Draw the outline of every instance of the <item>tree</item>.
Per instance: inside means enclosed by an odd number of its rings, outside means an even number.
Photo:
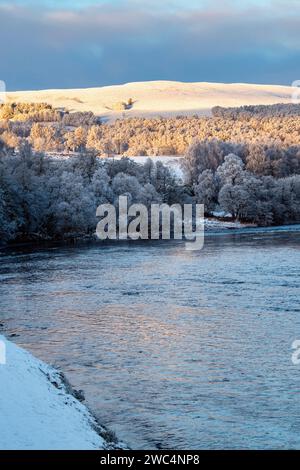
[[[255,174],[260,175],[272,174],[272,167],[270,159],[267,155],[266,149],[264,144],[255,144],[249,146],[249,152],[246,160],[247,164],[247,169]]]
[[[227,183],[221,188],[218,199],[220,207],[223,210],[230,213],[234,219],[240,219],[245,218],[247,206],[249,205],[249,195],[245,187],[241,185],[234,185],[230,183]]]
[[[40,151],[57,151],[61,150],[61,143],[60,136],[56,128],[48,125],[44,125],[39,123],[34,123],[31,129],[29,141],[32,145],[35,150]]]
[[[65,147],[68,151],[70,150],[74,152],[79,152],[84,150],[86,145],[86,132],[84,128],[82,127],[78,127],[73,131],[67,132],[65,135]]]
[[[86,145],[88,149],[94,149],[98,151],[102,149],[102,142],[101,144],[102,135],[101,126],[94,125],[88,130],[87,135]]]
[[[112,190],[114,194],[115,200],[116,202],[120,195],[127,195],[129,199],[129,204],[139,202],[139,198],[142,190],[142,188],[138,180],[135,176],[126,175],[125,173],[119,173],[112,179]]]
[[[219,166],[216,173],[222,185],[227,184],[235,185],[241,183],[245,177],[244,166],[245,166],[241,158],[234,154],[230,154],[225,157],[223,164]]]
[[[86,185],[83,178],[80,174],[63,171],[61,174],[51,177],[48,184],[49,198],[49,207],[47,211],[48,229],[51,234],[55,237],[63,238],[67,235],[72,233],[79,234],[91,233],[96,228],[96,203],[89,185]]]
[[[7,146],[13,149],[18,148],[20,144],[20,140],[21,140],[17,135],[12,132],[8,131],[4,131],[1,135],[1,139],[5,144]]]
[[[187,175],[188,181],[194,185],[197,181],[198,177],[204,170],[209,169],[214,171],[223,163],[225,156],[239,149],[239,146],[229,143],[220,141],[213,139],[214,140],[199,141],[195,141],[189,148],[183,162],[183,167]]]
[[[212,170],[205,170],[199,175],[198,182],[194,187],[194,190],[196,198],[196,202],[199,203],[204,204],[205,208],[205,213],[210,214],[215,208],[217,202],[218,196],[218,186],[216,178]]]
[[[114,199],[114,195],[111,186],[111,179],[108,174],[105,168],[102,166],[96,170],[92,178],[91,184],[91,188],[93,192],[96,202],[97,206],[101,204],[108,203],[113,203]]]
[[[113,156],[114,154],[114,150],[113,145],[111,141],[105,140],[106,141],[102,141],[101,149],[102,153],[106,155],[108,158]]]

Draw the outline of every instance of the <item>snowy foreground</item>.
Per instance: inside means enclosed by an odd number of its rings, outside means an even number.
[[[110,449],[116,447],[99,435],[106,432],[97,423],[85,406],[66,391],[68,387],[64,382],[60,373],[51,367],[33,357],[32,355],[0,336],[0,344],[3,348],[3,341],[6,349],[6,364],[3,364],[3,354],[0,363],[0,450],[61,449],[69,450],[76,449]]]

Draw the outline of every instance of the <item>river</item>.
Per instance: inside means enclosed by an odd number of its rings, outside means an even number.
[[[299,367],[291,362],[292,342],[300,337],[300,226],[295,226],[284,231],[272,229],[211,235],[206,237],[204,249],[200,252],[186,251],[182,242],[162,242],[94,244],[71,247],[23,248],[0,251],[0,319],[7,335],[14,333],[13,340],[47,362],[61,368],[75,387],[84,390],[87,404],[103,423],[113,430],[134,449],[237,449],[300,448]]]

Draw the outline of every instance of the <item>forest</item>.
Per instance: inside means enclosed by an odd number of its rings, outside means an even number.
[[[285,157],[290,158],[290,153],[297,152],[300,146],[300,105],[291,104],[264,106],[248,106],[240,108],[213,108],[211,117],[192,116],[181,116],[170,118],[125,118],[110,122],[103,122],[91,112],[68,112],[62,109],[55,109],[50,105],[42,103],[37,104],[27,103],[7,103],[0,106],[0,137],[5,144],[13,149],[19,147],[24,140],[28,141],[36,151],[70,153],[85,150],[94,150],[99,156],[126,155],[124,156],[184,155],[189,147],[196,139],[201,141],[215,139],[240,144],[244,147],[244,153],[249,153],[248,160],[257,152],[257,148],[266,149],[263,153],[272,153],[277,160]]]
[[[48,240],[90,236],[96,231],[96,207],[102,203],[117,203],[119,195],[127,195],[130,202],[139,202],[148,206],[152,203],[204,203],[207,217],[220,210],[237,220],[264,226],[300,222],[300,147],[299,138],[300,126],[299,105],[283,105],[235,108],[230,109],[214,108],[211,117],[187,117],[147,119],[139,118],[118,120],[113,123],[103,123],[92,113],[69,113],[46,104],[2,104],[0,112],[0,238],[2,242],[30,240]],[[160,161],[155,164],[149,159],[141,165],[129,159],[130,154],[140,155],[175,154],[185,155],[181,160],[185,176],[184,183],[180,182],[168,167]],[[109,157],[116,154],[125,155],[120,161]],[[62,157],[55,159],[53,153]]]

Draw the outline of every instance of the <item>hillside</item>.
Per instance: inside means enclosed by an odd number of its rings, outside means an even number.
[[[217,106],[231,107],[244,105],[261,104],[290,103],[293,89],[287,86],[240,84],[194,83],[187,83],[168,81],[155,81],[151,82],[140,82],[96,88],[78,89],[64,89],[33,91],[11,92],[7,93],[8,101],[25,102],[46,102],[56,107],[64,107],[71,111],[91,111],[98,115],[112,120],[124,114],[129,117],[153,117],[158,115],[167,117],[182,114],[186,115],[199,114],[208,115],[212,107]],[[125,110],[119,109],[122,102],[128,103],[129,98],[134,103]]]

